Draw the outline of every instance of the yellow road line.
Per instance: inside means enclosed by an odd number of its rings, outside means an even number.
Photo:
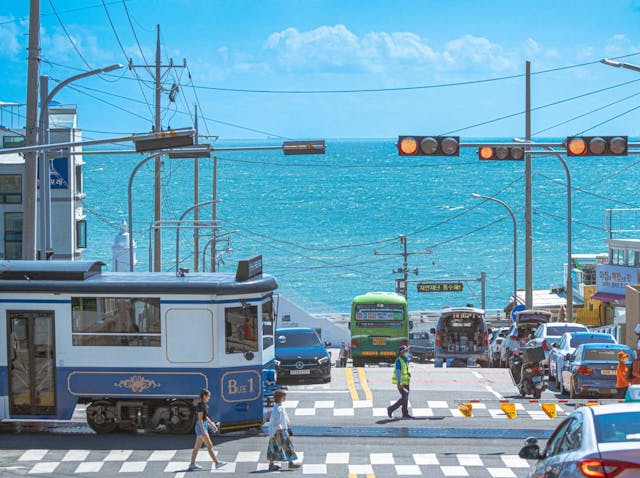
[[[355,386],[353,377],[353,373],[351,368],[345,368],[345,376],[347,381],[347,385],[349,389],[350,394],[353,401],[359,401],[359,397]]]
[[[365,400],[372,401],[372,393],[368,385],[368,384],[364,367],[361,367],[357,368],[359,374],[360,380],[361,385],[365,395]]]
[[[367,474],[367,476],[366,474],[367,478],[375,478],[375,474]]]

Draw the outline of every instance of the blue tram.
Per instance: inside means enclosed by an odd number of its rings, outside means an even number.
[[[141,272],[102,272],[103,263],[86,261],[0,261],[0,355],[0,420],[70,420],[77,404],[85,404],[88,425],[98,433],[144,428],[153,430],[164,427],[174,433],[190,432],[194,425],[193,400],[202,388],[211,389],[210,415],[221,422],[222,430],[257,427],[263,423],[263,401],[262,380],[263,354],[272,355],[273,340],[262,333],[273,329],[274,315],[273,292],[278,287],[274,277],[263,275],[261,255],[239,262],[237,273],[188,273],[184,274]]]

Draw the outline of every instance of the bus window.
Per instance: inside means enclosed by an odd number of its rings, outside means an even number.
[[[225,350],[227,354],[235,353],[254,352],[258,352],[258,333],[257,306],[246,306],[225,308],[225,337]]]

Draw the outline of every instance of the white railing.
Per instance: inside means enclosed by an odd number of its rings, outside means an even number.
[[[602,326],[589,329],[594,332],[603,333],[608,333],[612,335],[616,340],[619,344],[620,342],[620,325],[605,325],[607,326]]]

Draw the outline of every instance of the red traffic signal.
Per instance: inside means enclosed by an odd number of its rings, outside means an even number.
[[[459,156],[459,136],[399,136],[397,145],[399,156]]]
[[[626,156],[628,153],[628,136],[575,136],[566,138],[566,144],[567,156]]]
[[[524,159],[524,148],[518,146],[514,147],[502,146],[482,146],[478,151],[478,157],[482,160],[489,160],[506,161],[511,160],[516,161],[520,161]]]

